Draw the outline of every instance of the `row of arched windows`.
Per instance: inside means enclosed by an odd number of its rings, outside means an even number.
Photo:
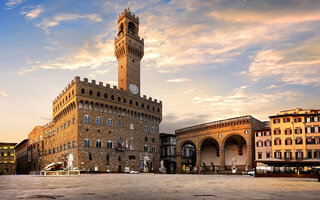
[[[103,147],[102,142],[100,139],[97,139],[95,145],[96,148],[101,148]],[[84,147],[91,147],[91,143],[90,139],[84,139]],[[111,141],[107,141],[106,146],[107,148],[112,149],[113,147],[113,142]]]
[[[79,108],[83,109],[94,110],[94,111],[107,113],[114,114],[120,116],[134,118],[138,120],[150,121],[156,123],[160,123],[160,118],[154,117],[155,116],[145,114],[120,108],[116,107],[118,106],[107,105],[96,103],[91,102],[87,101],[82,101],[82,99],[79,103]]]
[[[49,150],[45,150],[45,155],[48,155],[64,151],[65,150],[72,149],[70,148],[75,148],[76,146],[76,142],[74,139],[71,144],[69,141],[68,143],[64,143],[63,146],[61,143],[61,145],[51,149],[51,147]]]

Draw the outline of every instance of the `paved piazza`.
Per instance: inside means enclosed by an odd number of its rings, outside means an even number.
[[[0,176],[0,199],[78,199],[108,199],[112,200],[123,199],[183,199],[187,200],[192,199],[278,199],[320,199],[320,183],[315,179],[289,178],[256,178],[248,176],[222,175],[175,175],[131,174],[95,174],[93,175],[85,174],[78,177],[34,177],[25,175],[11,176]]]

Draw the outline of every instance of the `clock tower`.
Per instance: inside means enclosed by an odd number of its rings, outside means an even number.
[[[115,55],[118,61],[118,88],[121,88],[125,91],[129,91],[133,94],[140,96],[140,62],[144,54],[144,39],[139,37],[139,17],[135,16],[129,9],[126,9],[119,15],[117,23],[118,23],[118,32],[117,36],[114,41]]]

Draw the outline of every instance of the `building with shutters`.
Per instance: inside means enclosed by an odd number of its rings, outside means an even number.
[[[319,130],[320,122],[320,110],[312,109],[307,109],[297,108],[295,109],[282,111],[276,115],[270,116],[270,125],[272,136],[273,145],[272,148],[272,153],[273,157],[286,160],[292,160],[315,159],[320,159],[320,128]]]
[[[257,129],[255,132],[255,159],[257,160],[271,158],[272,156],[272,143],[271,132],[270,127],[266,127],[258,131]]]

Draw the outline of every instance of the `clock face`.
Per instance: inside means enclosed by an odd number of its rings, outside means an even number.
[[[133,94],[138,94],[139,92],[139,91],[138,87],[134,84],[130,84],[129,87],[130,92]]]

